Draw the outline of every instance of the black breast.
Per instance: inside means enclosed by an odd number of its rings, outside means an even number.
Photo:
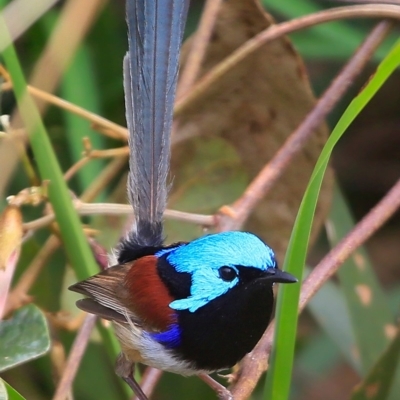
[[[232,367],[254,348],[268,325],[273,307],[273,293],[271,283],[261,279],[250,282],[242,282],[225,294],[213,300],[193,313],[187,310],[178,312],[181,331],[181,345],[177,350],[184,359],[189,360],[195,364],[196,368],[212,371]]]

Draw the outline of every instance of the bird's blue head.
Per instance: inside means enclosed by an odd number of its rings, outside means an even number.
[[[277,269],[277,265],[273,251],[255,235],[244,232],[224,232],[205,236],[183,245],[162,250],[155,254],[158,258],[165,257],[168,262],[177,272],[190,274],[191,280],[190,295],[185,298],[176,300],[170,303],[170,307],[176,310],[186,310],[193,312],[225,293],[238,284],[240,280],[240,269],[248,268],[264,274],[267,279],[271,277],[270,282],[283,282],[296,281],[292,276]]]

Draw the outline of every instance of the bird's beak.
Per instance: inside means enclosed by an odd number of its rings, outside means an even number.
[[[292,275],[277,268],[268,268],[265,272],[263,279],[271,281],[275,283],[294,283],[298,282],[298,279]]]

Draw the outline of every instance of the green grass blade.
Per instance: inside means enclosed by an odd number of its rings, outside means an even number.
[[[387,79],[400,64],[400,42],[398,42],[388,55],[380,64],[375,74],[356,98],[351,102],[338,122],[322,151],[312,175],[300,207],[295,223],[285,259],[284,269],[298,277],[302,277],[305,264],[310,233],[319,192],[328,162],[333,149],[338,141],[355,118],[372,98]],[[264,398],[270,400],[287,399],[289,395],[293,362],[295,342],[297,327],[297,310],[301,284],[295,285],[283,285],[279,291],[277,305],[274,348],[270,360],[270,367],[268,372],[264,394]]]
[[[57,221],[60,227],[61,234],[68,257],[79,279],[84,279],[98,272],[98,268],[83,231],[81,223],[73,206],[70,195],[41,118],[32,99],[26,90],[26,82],[13,45],[10,45],[2,54],[11,77],[16,98],[21,115],[27,129],[30,134],[29,138],[42,180],[48,180],[48,195],[56,216]],[[102,329],[102,335],[106,348],[115,355],[116,341],[110,329]],[[11,43],[4,21],[0,14],[0,36],[4,36]]]
[[[378,281],[365,249],[361,248],[356,251],[352,257],[344,263],[343,267],[339,269],[338,274],[342,291],[345,296],[357,342],[357,346],[363,373],[367,373],[390,342],[388,334],[394,327],[393,323],[394,319],[389,307],[388,301]],[[347,205],[339,189],[335,188],[331,213],[327,225],[328,237],[333,248],[353,227],[354,222]]]
[[[385,400],[388,398],[397,366],[399,361],[400,353],[400,331],[398,331],[394,339],[383,353],[361,384],[357,386],[350,400]]]
[[[360,365],[359,358],[355,355],[354,351],[356,340],[351,322],[350,315],[346,305],[345,299],[341,291],[335,283],[328,281],[316,294],[311,300],[307,307],[310,312],[326,335],[327,335],[340,351],[342,356],[356,371],[360,371]]]
[[[5,381],[0,378],[0,400],[26,400],[24,399],[26,398],[21,395],[12,387]]]
[[[62,237],[66,251],[79,279],[83,279],[97,272],[98,268],[96,264],[83,231],[81,223],[73,206],[69,192],[64,180],[61,170],[42,121],[34,103],[32,99],[26,90],[26,83],[14,48],[11,44],[2,53],[13,83],[14,91],[22,118],[30,134],[29,138],[42,180],[48,180],[48,195],[60,227]],[[8,35],[7,29],[1,17],[0,22],[0,36]]]
[[[94,67],[92,63],[86,46],[81,46],[77,51],[73,61],[64,75],[61,86],[61,96],[65,99],[86,109],[97,114],[100,114],[98,97],[99,99],[99,95],[93,75]],[[88,137],[94,149],[100,149],[104,148],[104,137],[92,131],[87,121],[69,112],[64,111],[64,118],[66,123],[67,137],[72,157],[75,160],[80,159],[83,150],[82,137]],[[81,190],[89,186],[104,165],[104,159],[94,159],[77,173]]]
[[[96,68],[91,58],[86,44],[82,43],[78,48],[68,67],[62,77],[60,85],[60,93],[62,98],[85,109],[100,115],[100,94],[95,79],[95,75]],[[82,158],[83,148],[82,138],[88,137],[94,149],[102,149],[105,147],[104,142],[104,136],[96,133],[92,130],[88,121],[66,110],[61,110],[65,123],[65,137],[73,163]],[[103,159],[92,159],[89,163],[79,170],[76,175],[79,185],[80,193],[91,184],[105,164]],[[52,9],[40,22],[43,30],[47,37],[51,37],[57,18],[57,13]],[[104,200],[104,197],[100,196],[99,201]]]

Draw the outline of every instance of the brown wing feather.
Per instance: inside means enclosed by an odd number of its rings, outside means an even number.
[[[122,315],[115,311],[109,308],[103,306],[98,303],[94,300],[90,298],[86,298],[77,301],[76,304],[78,308],[82,310],[91,314],[94,314],[102,318],[109,320],[123,323],[127,323],[126,318]]]
[[[85,280],[72,285],[69,289],[87,296],[90,299],[84,299],[77,302],[77,306],[83,310],[100,316],[104,318],[121,322],[126,322],[125,315],[135,322],[139,322],[137,316],[133,311],[130,305],[130,301],[128,289],[124,286],[126,275],[132,266],[132,264],[126,264],[124,265],[117,265],[109,268],[104,271]]]

